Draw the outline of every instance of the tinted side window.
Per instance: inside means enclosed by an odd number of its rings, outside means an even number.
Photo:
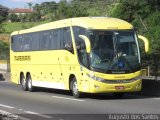
[[[76,44],[77,50],[79,61],[80,63],[87,67],[87,55],[85,43],[79,36],[80,35],[86,35],[86,29],[81,27],[73,27],[74,35]]]
[[[57,49],[57,32],[59,31],[55,30],[51,30],[51,34],[50,45],[50,49]]]
[[[44,31],[46,32],[41,32],[40,38],[41,36],[40,41],[40,46],[41,50],[45,50],[49,49],[50,43],[50,32],[48,31]]]
[[[70,43],[70,44],[72,43],[71,39],[71,35],[70,28],[68,27],[66,28],[56,29],[52,30],[37,32],[27,34],[19,35],[12,36],[11,43],[12,41],[11,48],[14,51],[32,51],[45,50],[49,50],[64,49],[66,44]]]
[[[62,45],[62,49],[65,48],[66,45],[71,45],[72,43],[71,36],[71,32],[69,27],[65,28],[63,28],[63,34]]]
[[[39,38],[39,34],[41,33],[38,32],[36,33],[32,33],[31,36],[32,36],[30,41],[31,49],[30,48],[31,52],[33,50],[34,51],[39,50],[39,45],[40,43]]]
[[[23,50],[21,51],[29,51],[30,49],[30,42],[31,38],[30,34],[25,34],[27,35],[22,35],[22,42]]]
[[[14,51],[22,51],[23,50],[23,46],[22,37],[21,35],[15,35],[17,36],[12,36],[11,44],[12,42],[11,49]]]
[[[15,45],[16,41],[16,36],[12,36],[11,39],[11,50],[16,51],[16,43]]]
[[[51,30],[50,43],[50,49],[60,49],[61,47],[60,43],[61,45],[62,34],[62,30],[60,29],[54,29],[56,30]]]
[[[81,27],[75,26],[73,28],[75,41],[78,42],[82,40],[80,38],[79,35],[86,35],[86,29]]]

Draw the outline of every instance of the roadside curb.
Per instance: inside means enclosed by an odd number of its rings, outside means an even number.
[[[142,89],[141,94],[145,95],[156,96],[160,96],[160,80],[147,79],[143,79],[142,82]]]
[[[130,94],[141,96],[147,96],[156,97],[160,97],[160,80],[150,79],[151,78],[145,79],[147,78],[143,79],[142,80],[142,90],[139,92],[134,92]]]

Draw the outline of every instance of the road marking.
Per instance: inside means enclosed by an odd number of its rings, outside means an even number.
[[[35,112],[29,111],[23,111],[26,113],[36,115],[40,117],[47,118],[48,119],[53,118],[53,117],[46,115],[40,114]]]
[[[3,114],[11,114],[11,113],[1,110],[0,109],[0,113]]]
[[[160,98],[153,98],[151,99],[160,100]]]
[[[62,97],[57,96],[53,96],[51,97],[57,98],[70,100],[77,101],[84,101],[86,100],[82,100],[70,98]]]
[[[2,104],[0,104],[0,107],[10,108],[10,109],[14,108],[14,107]]]
[[[4,114],[4,117],[10,118],[15,119],[21,118],[19,119],[23,120],[31,120],[27,118],[26,118],[16,115],[13,114],[6,111],[0,110],[0,114],[2,115],[2,118]],[[6,118],[4,118],[4,119],[5,119]]]

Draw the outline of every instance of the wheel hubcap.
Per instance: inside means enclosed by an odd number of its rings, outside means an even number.
[[[32,87],[31,83],[31,79],[29,77],[28,82],[28,87],[31,88]]]
[[[22,86],[25,87],[26,82],[24,78],[22,80]]]

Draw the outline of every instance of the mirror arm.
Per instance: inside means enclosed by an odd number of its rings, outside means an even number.
[[[138,34],[138,38],[142,40],[143,40],[143,41],[145,45],[145,52],[148,52],[149,50],[149,43],[148,39],[143,36],[139,35]]]
[[[83,40],[84,40],[86,47],[86,52],[89,53],[90,53],[91,49],[90,41],[87,37],[83,35],[79,35],[79,37]]]

